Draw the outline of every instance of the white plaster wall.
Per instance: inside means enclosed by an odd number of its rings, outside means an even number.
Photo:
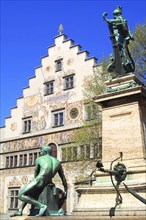
[[[24,111],[25,99],[32,96],[39,95],[38,99],[42,98],[42,104],[48,113],[45,120],[47,125],[45,129],[49,129],[49,131],[54,131],[51,127],[51,113],[52,107],[49,106],[55,105],[58,102],[56,101],[49,103],[45,103],[48,98],[66,94],[68,93],[68,98],[61,101],[65,108],[65,103],[73,103],[79,101],[83,99],[83,93],[82,95],[83,87],[83,81],[85,77],[93,73],[93,65],[96,63],[94,58],[86,60],[88,54],[86,51],[79,53],[79,46],[70,47],[72,46],[72,40],[65,41],[64,35],[59,35],[61,36],[55,38],[55,45],[48,49],[49,54],[50,55],[42,58],[42,66],[35,69],[35,76],[29,79],[28,87],[23,89],[23,97],[17,101],[17,106],[11,110],[11,117],[6,119],[6,127],[1,129],[1,140],[8,140],[14,138],[18,138],[22,137],[22,120],[25,116]],[[44,97],[44,83],[51,80],[55,80],[55,92],[52,96]],[[72,73],[76,75],[74,77],[75,81],[74,88],[69,90],[64,90],[64,79],[63,77],[67,75],[71,75]],[[63,67],[62,71],[55,72],[55,62],[58,58],[62,58]],[[39,117],[43,116],[44,112],[41,113],[41,111],[38,106]],[[72,60],[70,64],[68,64],[68,59]],[[66,128],[64,125],[64,129],[69,128],[69,123]],[[31,112],[30,115],[26,115],[31,117]],[[23,135],[24,138],[27,135]],[[31,133],[39,134],[34,132]],[[72,123],[70,126],[72,127]],[[48,68],[49,66],[49,72]]]
[[[22,180],[23,176],[26,176],[24,175],[16,175],[16,177],[13,173],[13,171],[11,175],[10,173],[10,175],[5,177],[5,184],[3,190],[4,188],[3,192],[4,204],[4,213],[8,213],[8,208],[9,204],[7,203],[9,203],[8,196],[9,198],[8,192],[9,194],[9,188],[13,187],[15,188],[20,187],[20,189],[24,187],[25,184],[22,183]],[[33,175],[31,174],[27,174],[28,182],[33,178]],[[30,206],[29,206],[25,208],[24,213],[28,213]],[[21,205],[21,201],[19,201],[19,205]],[[14,179],[15,176],[15,181]]]

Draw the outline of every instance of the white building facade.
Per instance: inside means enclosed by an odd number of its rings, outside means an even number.
[[[80,46],[74,44],[73,40],[67,38],[64,34],[61,34],[55,38],[55,45],[48,47],[48,55],[42,58],[41,65],[35,69],[35,76],[29,79],[29,86],[23,89],[23,96],[17,99],[17,106],[11,109],[11,116],[5,120],[5,126],[0,129],[1,136],[0,149],[1,176],[0,182],[1,186],[0,197],[2,200],[0,204],[0,212],[5,213],[12,213],[18,208],[19,202],[17,197],[19,190],[33,178],[35,159],[39,156],[40,146],[49,145],[52,147],[52,155],[58,158],[58,159],[63,165],[68,184],[68,198],[66,204],[66,209],[68,213],[72,213],[75,200],[74,189],[74,181],[81,175],[86,175],[92,171],[92,162],[97,159],[97,149],[86,149],[86,147],[82,148],[73,144],[73,135],[75,130],[82,125],[82,123],[85,119],[85,110],[83,94],[84,83],[93,72],[93,69],[96,64],[96,58],[92,57],[90,58],[87,51],[82,51]],[[56,177],[54,182],[60,186],[60,181],[58,177]],[[82,158],[84,157],[88,158],[88,162],[83,164]],[[28,213],[29,208],[26,208],[25,212]]]

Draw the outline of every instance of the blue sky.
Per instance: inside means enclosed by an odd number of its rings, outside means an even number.
[[[58,28],[60,24],[63,24],[65,34],[77,44],[81,45],[83,50],[90,52],[90,56],[94,56],[100,60],[102,56],[108,56],[112,51],[111,43],[109,38],[109,34],[106,22],[102,20],[103,11],[108,13],[108,18],[113,18],[113,12],[117,5],[123,6],[123,15],[127,20],[131,32],[135,29],[135,25],[144,23],[146,16],[146,4],[145,0],[135,0],[137,1],[129,0],[81,0],[82,1],[75,0],[59,1],[39,0],[15,0],[17,1],[9,0],[1,0],[1,24],[0,59],[1,63],[0,74],[0,126],[4,126],[5,122],[4,118],[11,116],[11,108],[15,107],[17,103],[17,99],[23,95],[23,88],[27,87],[29,79],[35,75],[35,67],[40,66],[41,64],[41,58],[46,55],[48,47],[54,44],[54,37],[58,35]]]

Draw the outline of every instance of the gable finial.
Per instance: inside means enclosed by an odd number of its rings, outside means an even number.
[[[58,31],[60,35],[62,34],[64,29],[62,24],[60,24],[59,27]]]

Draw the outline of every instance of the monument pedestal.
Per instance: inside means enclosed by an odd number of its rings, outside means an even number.
[[[64,219],[69,220],[111,220],[111,218],[107,216],[100,216],[102,217],[98,216],[99,217],[95,216],[66,216],[60,217],[62,216],[56,217],[57,216],[49,217],[51,216],[43,217],[45,216],[41,217],[35,217],[23,216],[21,217],[13,217],[11,220],[66,220]],[[145,217],[139,216],[141,217],[133,216],[132,217],[128,216],[124,217],[120,216],[115,216],[117,217],[113,217],[112,220],[145,220]],[[8,220],[10,219],[1,219],[4,220]]]
[[[131,163],[129,165],[135,164],[135,159],[140,165],[145,157],[146,159],[146,91],[142,85],[136,84],[135,79],[136,79],[134,75],[127,76],[110,81],[107,82],[107,93],[100,96],[96,97],[95,102],[102,106],[102,159],[103,163],[105,162],[109,162],[113,160],[118,156],[119,152],[123,152],[123,159]]]
[[[110,163],[119,156],[119,152],[123,152],[122,163],[127,167],[127,176],[124,182],[130,189],[132,189],[141,196],[146,199],[146,133],[146,91],[143,86],[136,83],[137,80],[133,74],[106,82],[107,88],[105,94],[96,97],[94,101],[102,106],[102,161],[105,169],[110,169]],[[78,197],[74,211],[75,216],[76,215],[91,213],[101,216],[102,215],[109,215],[110,209],[115,206],[116,192],[111,182],[109,174],[102,173],[98,170],[95,175],[96,177],[96,181],[93,186],[78,186],[76,190]],[[114,215],[118,216],[146,216],[146,206],[127,191],[124,185],[121,183],[119,189],[123,199],[123,203],[116,207]]]

